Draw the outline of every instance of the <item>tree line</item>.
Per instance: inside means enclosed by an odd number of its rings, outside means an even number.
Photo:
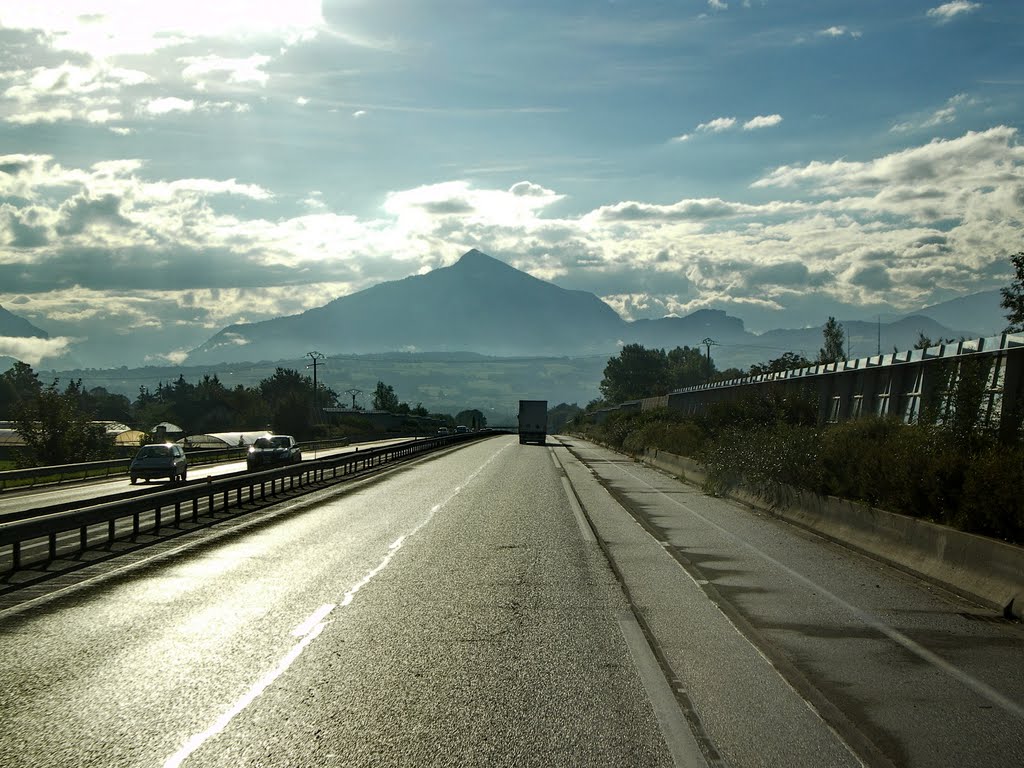
[[[280,367],[253,387],[224,385],[217,375],[205,375],[195,384],[181,376],[169,383],[159,382],[155,390],[141,385],[134,400],[101,387],[85,388],[79,378],[62,385],[58,378],[45,386],[28,363],[16,362],[0,376],[0,418],[11,422],[25,443],[18,462],[28,466],[53,465],[72,462],[100,460],[114,456],[114,443],[97,421],[114,421],[147,433],[161,422],[173,423],[189,435],[245,430],[260,430],[293,435],[301,441],[331,436],[331,427],[321,424],[320,409],[339,406],[339,395],[321,382],[315,388],[310,377],[292,369]],[[482,413],[475,410],[463,411],[454,418],[447,414],[430,414],[420,403],[413,408],[398,400],[393,388],[379,381],[374,398],[374,408],[404,415],[431,417],[453,426],[458,422],[481,429],[487,423]]]

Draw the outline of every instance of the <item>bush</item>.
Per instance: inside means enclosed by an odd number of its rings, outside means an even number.
[[[694,419],[666,409],[614,414],[605,424],[585,426],[586,436],[635,454],[651,447],[700,460],[708,470],[708,491],[722,494],[741,486],[773,506],[785,506],[791,487],[863,502],[886,510],[950,525],[966,531],[1014,541],[1024,541],[1024,496],[1015,492],[1018,481],[1024,474],[1024,447],[1001,447],[993,441],[965,440],[960,426],[907,425],[893,418],[867,418],[818,428],[816,408],[803,397],[782,396],[718,404]]]

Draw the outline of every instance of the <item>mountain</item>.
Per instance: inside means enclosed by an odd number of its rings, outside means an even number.
[[[612,351],[628,326],[616,312],[590,292],[567,290],[533,277],[474,249],[452,266],[374,286],[297,315],[227,327],[189,354],[188,364],[278,359],[295,356],[297,351],[318,350],[327,353],[363,353],[387,351],[473,351],[493,356],[550,355],[576,355]]]
[[[841,321],[848,342],[849,358],[869,357],[878,353],[891,353],[894,349],[903,350],[912,349],[922,334],[936,342],[946,339],[971,338],[977,336],[971,332],[955,330],[922,315],[911,315],[890,323],[873,323],[865,321]],[[772,330],[758,336],[759,343],[778,350],[798,352],[813,361],[823,344],[822,326],[812,328]],[[769,356],[773,358],[780,356],[780,352]]]
[[[713,357],[719,369],[733,367],[746,368],[793,351],[814,359],[822,343],[821,326],[774,330],[758,335],[745,330],[744,321],[721,310],[702,309],[685,316],[627,322],[595,295],[582,291],[571,291],[533,277],[473,249],[452,266],[377,285],[298,315],[227,327],[188,354],[187,366],[294,359],[313,349],[328,355],[392,352],[472,352],[495,357],[614,356],[623,343],[639,343],[649,348],[701,347],[706,339],[712,340]],[[852,357],[874,355],[879,347],[884,351],[912,348],[921,333],[935,340],[978,335],[971,330],[959,331],[923,315],[913,315],[887,324],[843,320]],[[942,317],[948,308],[938,304],[934,309]]]
[[[1007,326],[1006,310],[1000,306],[1001,294],[999,290],[992,290],[957,298],[918,310],[913,314],[927,317],[949,328],[971,329],[965,336],[972,337],[998,335]]]
[[[33,325],[27,320],[6,310],[0,305],[0,336],[7,337],[20,337],[49,338],[49,334]]]

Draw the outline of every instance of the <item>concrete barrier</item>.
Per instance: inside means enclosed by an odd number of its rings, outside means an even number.
[[[908,571],[1020,619],[1024,619],[1024,547],[1014,545],[835,497],[822,497],[809,492],[790,489],[792,502],[783,508],[771,506],[739,488],[731,497]],[[703,484],[707,476],[702,466],[688,458],[649,448],[637,459],[694,484]]]

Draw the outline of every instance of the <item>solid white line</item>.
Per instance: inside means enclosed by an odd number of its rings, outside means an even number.
[[[1024,720],[1024,706],[1008,698],[987,684],[977,679],[888,625],[838,596],[803,574],[784,564],[739,536],[724,528],[678,499],[656,488],[618,464],[614,464],[628,476],[650,488],[760,557],[852,614],[863,623],[876,630],[901,646],[914,655],[941,670],[1003,710]]]
[[[184,746],[164,762],[164,768],[178,768],[187,758],[207,741],[219,733],[241,712],[280,676],[284,673],[306,648],[322,631],[326,625],[319,622],[285,655],[274,669],[258,681],[207,729],[190,737]]]
[[[621,612],[618,617],[619,626],[660,726],[661,731],[673,759],[673,765],[688,768],[707,768],[707,763],[695,737],[679,706],[646,638],[634,615],[628,612]]]
[[[595,535],[590,526],[576,497],[571,484],[568,478],[563,476],[561,480],[570,505],[572,509],[583,539],[587,543],[596,544],[597,540]]]
[[[293,631],[293,636],[301,637],[300,641],[285,655],[274,669],[258,681],[211,725],[203,731],[192,735],[180,750],[166,760],[163,768],[177,768],[207,741],[216,736],[240,713],[246,709],[261,693],[283,674],[313,640],[320,635],[326,625],[323,620],[336,606],[331,603],[320,607]],[[349,605],[359,590],[366,585],[388,565],[407,539],[417,533],[432,520],[436,513],[446,506],[506,448],[507,444],[493,454],[442,502],[433,506],[426,517],[411,530],[388,545],[388,551],[380,563],[368,572],[354,585],[347,590],[340,604],[341,608]]]

